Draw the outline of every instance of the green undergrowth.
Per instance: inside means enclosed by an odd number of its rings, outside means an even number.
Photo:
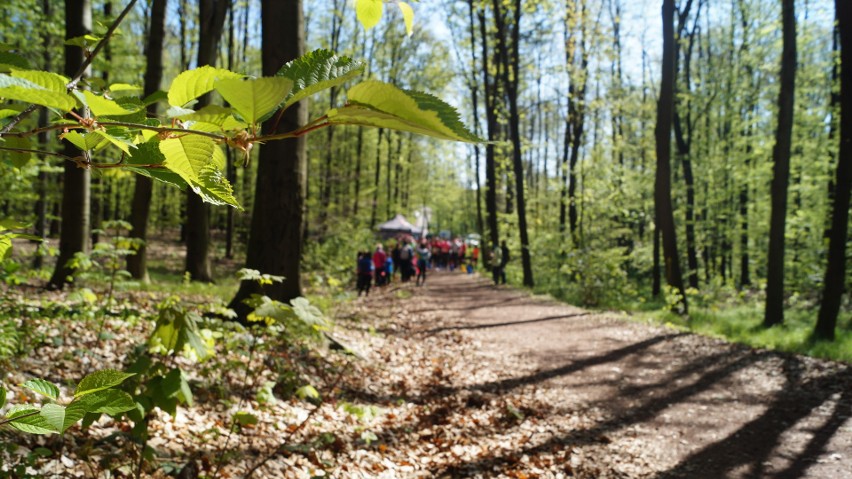
[[[740,291],[725,285],[706,285],[701,291],[687,290],[690,309],[687,317],[669,311],[672,298],[652,298],[648,281],[639,288],[624,286],[622,281],[598,281],[611,288],[590,287],[588,282],[574,281],[556,282],[542,278],[533,291],[548,295],[559,301],[599,311],[624,311],[631,320],[676,327],[682,330],[760,348],[782,351],[838,361],[852,362],[852,311],[841,311],[834,342],[815,340],[812,335],[819,306],[815,299],[794,294],[789,298],[783,325],[767,329],[762,326],[764,296],[761,289]],[[509,268],[509,282],[518,286],[521,282],[520,270]]]
[[[812,335],[817,309],[789,308],[785,311],[785,324],[766,329],[762,326],[763,314],[762,305],[748,304],[720,308],[693,308],[688,316],[682,316],[662,310],[641,312],[632,317],[660,324],[671,325],[679,329],[743,344],[757,348],[763,348],[852,363],[852,321],[847,313],[843,316],[836,332],[836,338],[833,342],[813,340]]]

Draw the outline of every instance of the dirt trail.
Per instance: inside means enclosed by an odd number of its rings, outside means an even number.
[[[512,444],[513,452],[486,447],[473,459],[461,460],[435,473],[442,477],[492,476],[484,470],[505,475],[507,463],[538,460],[539,455],[568,450],[561,457],[571,465],[528,467],[533,472],[512,477],[583,477],[734,478],[852,478],[852,369],[847,365],[746,348],[711,339],[586,311],[504,287],[496,288],[483,278],[459,274],[432,274],[425,288],[410,288],[414,296],[405,300],[407,313],[399,325],[407,336],[422,341],[454,340],[468,342],[470,347],[457,358],[471,372],[454,376],[431,394],[464,397],[468,407],[474,409],[482,399],[515,397],[519,405],[533,399],[534,403],[515,414],[522,423],[535,425],[523,439]],[[484,444],[504,431],[492,431],[468,438],[467,443]],[[519,427],[517,423],[506,423],[505,429]]]

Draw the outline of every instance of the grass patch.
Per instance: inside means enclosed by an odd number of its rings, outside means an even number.
[[[785,312],[785,324],[769,328],[763,328],[763,306],[755,304],[728,305],[724,309],[710,308],[692,308],[689,317],[683,317],[662,310],[639,313],[636,318],[660,324],[666,324],[688,331],[707,336],[715,337],[755,347],[801,354],[821,358],[847,362],[852,362],[852,331],[849,326],[851,321],[848,314],[842,315],[838,329],[836,340],[832,342],[813,340],[812,333],[816,318],[816,309],[788,308]]]

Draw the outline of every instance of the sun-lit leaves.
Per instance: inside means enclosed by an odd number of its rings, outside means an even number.
[[[134,375],[130,373],[109,369],[105,369],[90,374],[83,378],[78,385],[73,396],[78,397],[111,388],[120,384],[126,379]]]
[[[355,0],[356,17],[365,29],[369,30],[377,25],[381,19],[383,11],[383,0]]]
[[[333,87],[340,85],[349,80],[360,76],[364,69],[364,64],[346,57],[337,55],[329,50],[320,49],[308,53],[284,65],[275,75],[291,79],[294,85],[284,104],[285,108],[304,98]]]
[[[120,105],[115,101],[93,93],[90,91],[85,90],[85,91],[80,92],[84,102],[90,109],[95,116],[109,115],[110,116],[118,116],[127,115],[132,113],[138,109],[129,110]]]
[[[8,424],[23,432],[34,434],[48,434],[56,432],[51,425],[44,417],[40,415],[40,408],[30,405],[17,405],[10,407],[6,414],[6,419],[16,419]]]
[[[406,31],[409,36],[411,36],[413,32],[413,28],[414,12],[410,5],[404,2],[398,1],[397,4],[402,14],[406,28]]]
[[[168,103],[173,106],[182,107],[191,101],[213,90],[216,80],[243,78],[243,75],[223,69],[216,68],[209,66],[203,66],[201,67],[183,72],[175,78],[168,92]]]
[[[179,175],[190,185],[197,185],[200,181],[200,172],[210,161],[216,146],[214,140],[205,136],[185,134],[178,137],[165,139],[159,143],[159,150],[165,156],[164,166]]]
[[[54,401],[58,399],[60,392],[57,386],[43,379],[37,378],[29,380],[22,384],[23,387],[54,400]]]
[[[281,77],[267,77],[255,79],[223,79],[216,82],[214,88],[248,122],[254,124],[259,119],[277,108],[294,86],[290,79]]]
[[[436,97],[425,93],[401,89],[393,85],[377,81],[366,81],[351,88],[347,93],[348,101],[347,106],[329,110],[327,115],[329,124],[346,124],[370,126],[413,132],[443,139],[467,142],[481,142],[482,140],[469,132],[460,119],[457,110]]]
[[[68,111],[72,109],[76,106],[76,100],[65,92],[63,84],[63,90],[58,90],[45,87],[28,79],[13,75],[0,74],[0,98],[15,100],[58,109],[64,111]],[[14,75],[21,73],[13,71]]]

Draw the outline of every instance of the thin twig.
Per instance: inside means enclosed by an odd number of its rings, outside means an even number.
[[[160,133],[169,133],[171,132],[188,134],[195,134],[212,138],[224,142],[229,138],[225,136],[208,132],[181,128],[148,126],[143,124],[110,121],[102,122],[98,121],[98,125],[103,126],[118,126],[153,131]]]
[[[71,161],[77,162],[77,159],[63,154],[49,151],[10,147],[0,146],[0,150],[10,151],[14,152],[23,153],[28,153],[40,155],[55,156],[66,160]]]
[[[95,47],[91,54],[87,56],[77,73],[74,77],[66,86],[69,91],[75,89],[85,72],[91,64],[98,53],[102,50],[125,17],[133,7],[138,0],[131,0],[108,29],[104,36]]]

